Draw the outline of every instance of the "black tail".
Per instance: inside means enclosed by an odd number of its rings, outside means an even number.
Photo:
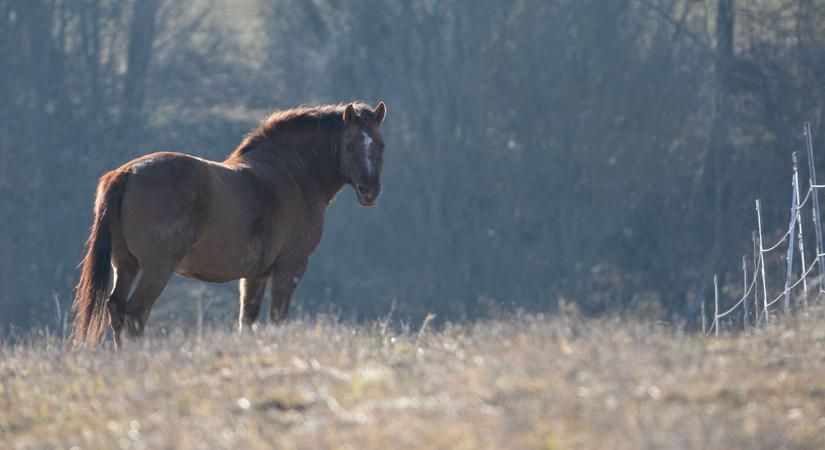
[[[111,265],[112,244],[111,225],[112,219],[119,215],[121,201],[128,177],[128,170],[119,169],[106,174],[100,179],[97,190],[94,212],[94,219],[87,245],[87,251],[82,263],[82,269],[80,279],[77,285],[72,307],[75,317],[72,334],[75,345],[89,344],[94,346],[104,332],[105,324],[106,303],[112,270]]]

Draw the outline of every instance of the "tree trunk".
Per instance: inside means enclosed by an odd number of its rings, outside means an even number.
[[[719,0],[716,21],[716,39],[714,111],[709,144],[710,157],[714,204],[714,213],[713,222],[714,238],[711,261],[714,269],[723,253],[723,247],[726,240],[723,234],[724,200],[723,195],[728,173],[726,167],[731,158],[729,145],[727,141],[728,127],[728,97],[730,73],[734,64],[733,41],[734,19],[733,11],[734,5],[734,0]]]
[[[122,139],[140,131],[143,126],[141,111],[144,105],[145,97],[146,78],[152,58],[154,41],[156,36],[156,24],[158,5],[158,0],[136,0],[133,5],[128,47],[127,71],[125,75],[119,131],[119,137]]]

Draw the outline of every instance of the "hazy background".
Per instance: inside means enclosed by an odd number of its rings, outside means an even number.
[[[825,101],[825,0],[422,0],[222,0],[0,0],[0,328],[53,323],[56,297],[67,308],[90,223],[96,178],[142,153],[165,149],[221,160],[268,111],[299,105],[360,99],[387,102],[384,194],[378,208],[361,209],[348,188],[329,209],[324,238],[292,302],[300,311],[330,311],[357,318],[387,314],[394,302],[397,317],[416,319],[431,311],[453,321],[504,310],[554,311],[560,300],[577,303],[586,314],[621,311],[653,318],[694,317],[697,301],[715,271],[723,277],[728,294],[740,289],[740,258],[750,250],[750,232],[754,227],[753,198],[763,199],[768,232],[785,226],[790,205],[790,152],[802,149],[801,121],[812,120],[815,142],[825,143],[822,124]],[[155,316],[190,320],[199,302],[226,323],[237,311],[236,283],[220,285],[174,280],[156,305]]]

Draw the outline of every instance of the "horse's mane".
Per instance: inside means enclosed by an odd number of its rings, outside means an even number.
[[[287,133],[308,129],[330,130],[339,127],[343,124],[343,113],[349,103],[340,103],[306,107],[305,106],[274,112],[264,119],[259,126],[247,133],[236,149],[230,154],[230,158],[242,155],[257,147],[258,144],[277,137],[281,137]],[[353,102],[353,106],[359,116],[367,114],[371,115],[372,111],[368,104],[361,102]]]

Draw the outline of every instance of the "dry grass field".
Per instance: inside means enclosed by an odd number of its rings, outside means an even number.
[[[713,339],[683,332],[668,325],[636,323],[617,319],[581,319],[574,313],[552,318],[530,316],[419,330],[382,324],[354,325],[327,319],[294,321],[241,336],[217,329],[191,336],[179,331],[135,344],[116,355],[107,345],[94,350],[71,351],[58,341],[42,337],[0,347],[0,448],[353,448],[528,448],[545,449],[582,448],[636,449],[657,448],[759,449],[825,448],[825,313],[815,312],[766,329]]]

